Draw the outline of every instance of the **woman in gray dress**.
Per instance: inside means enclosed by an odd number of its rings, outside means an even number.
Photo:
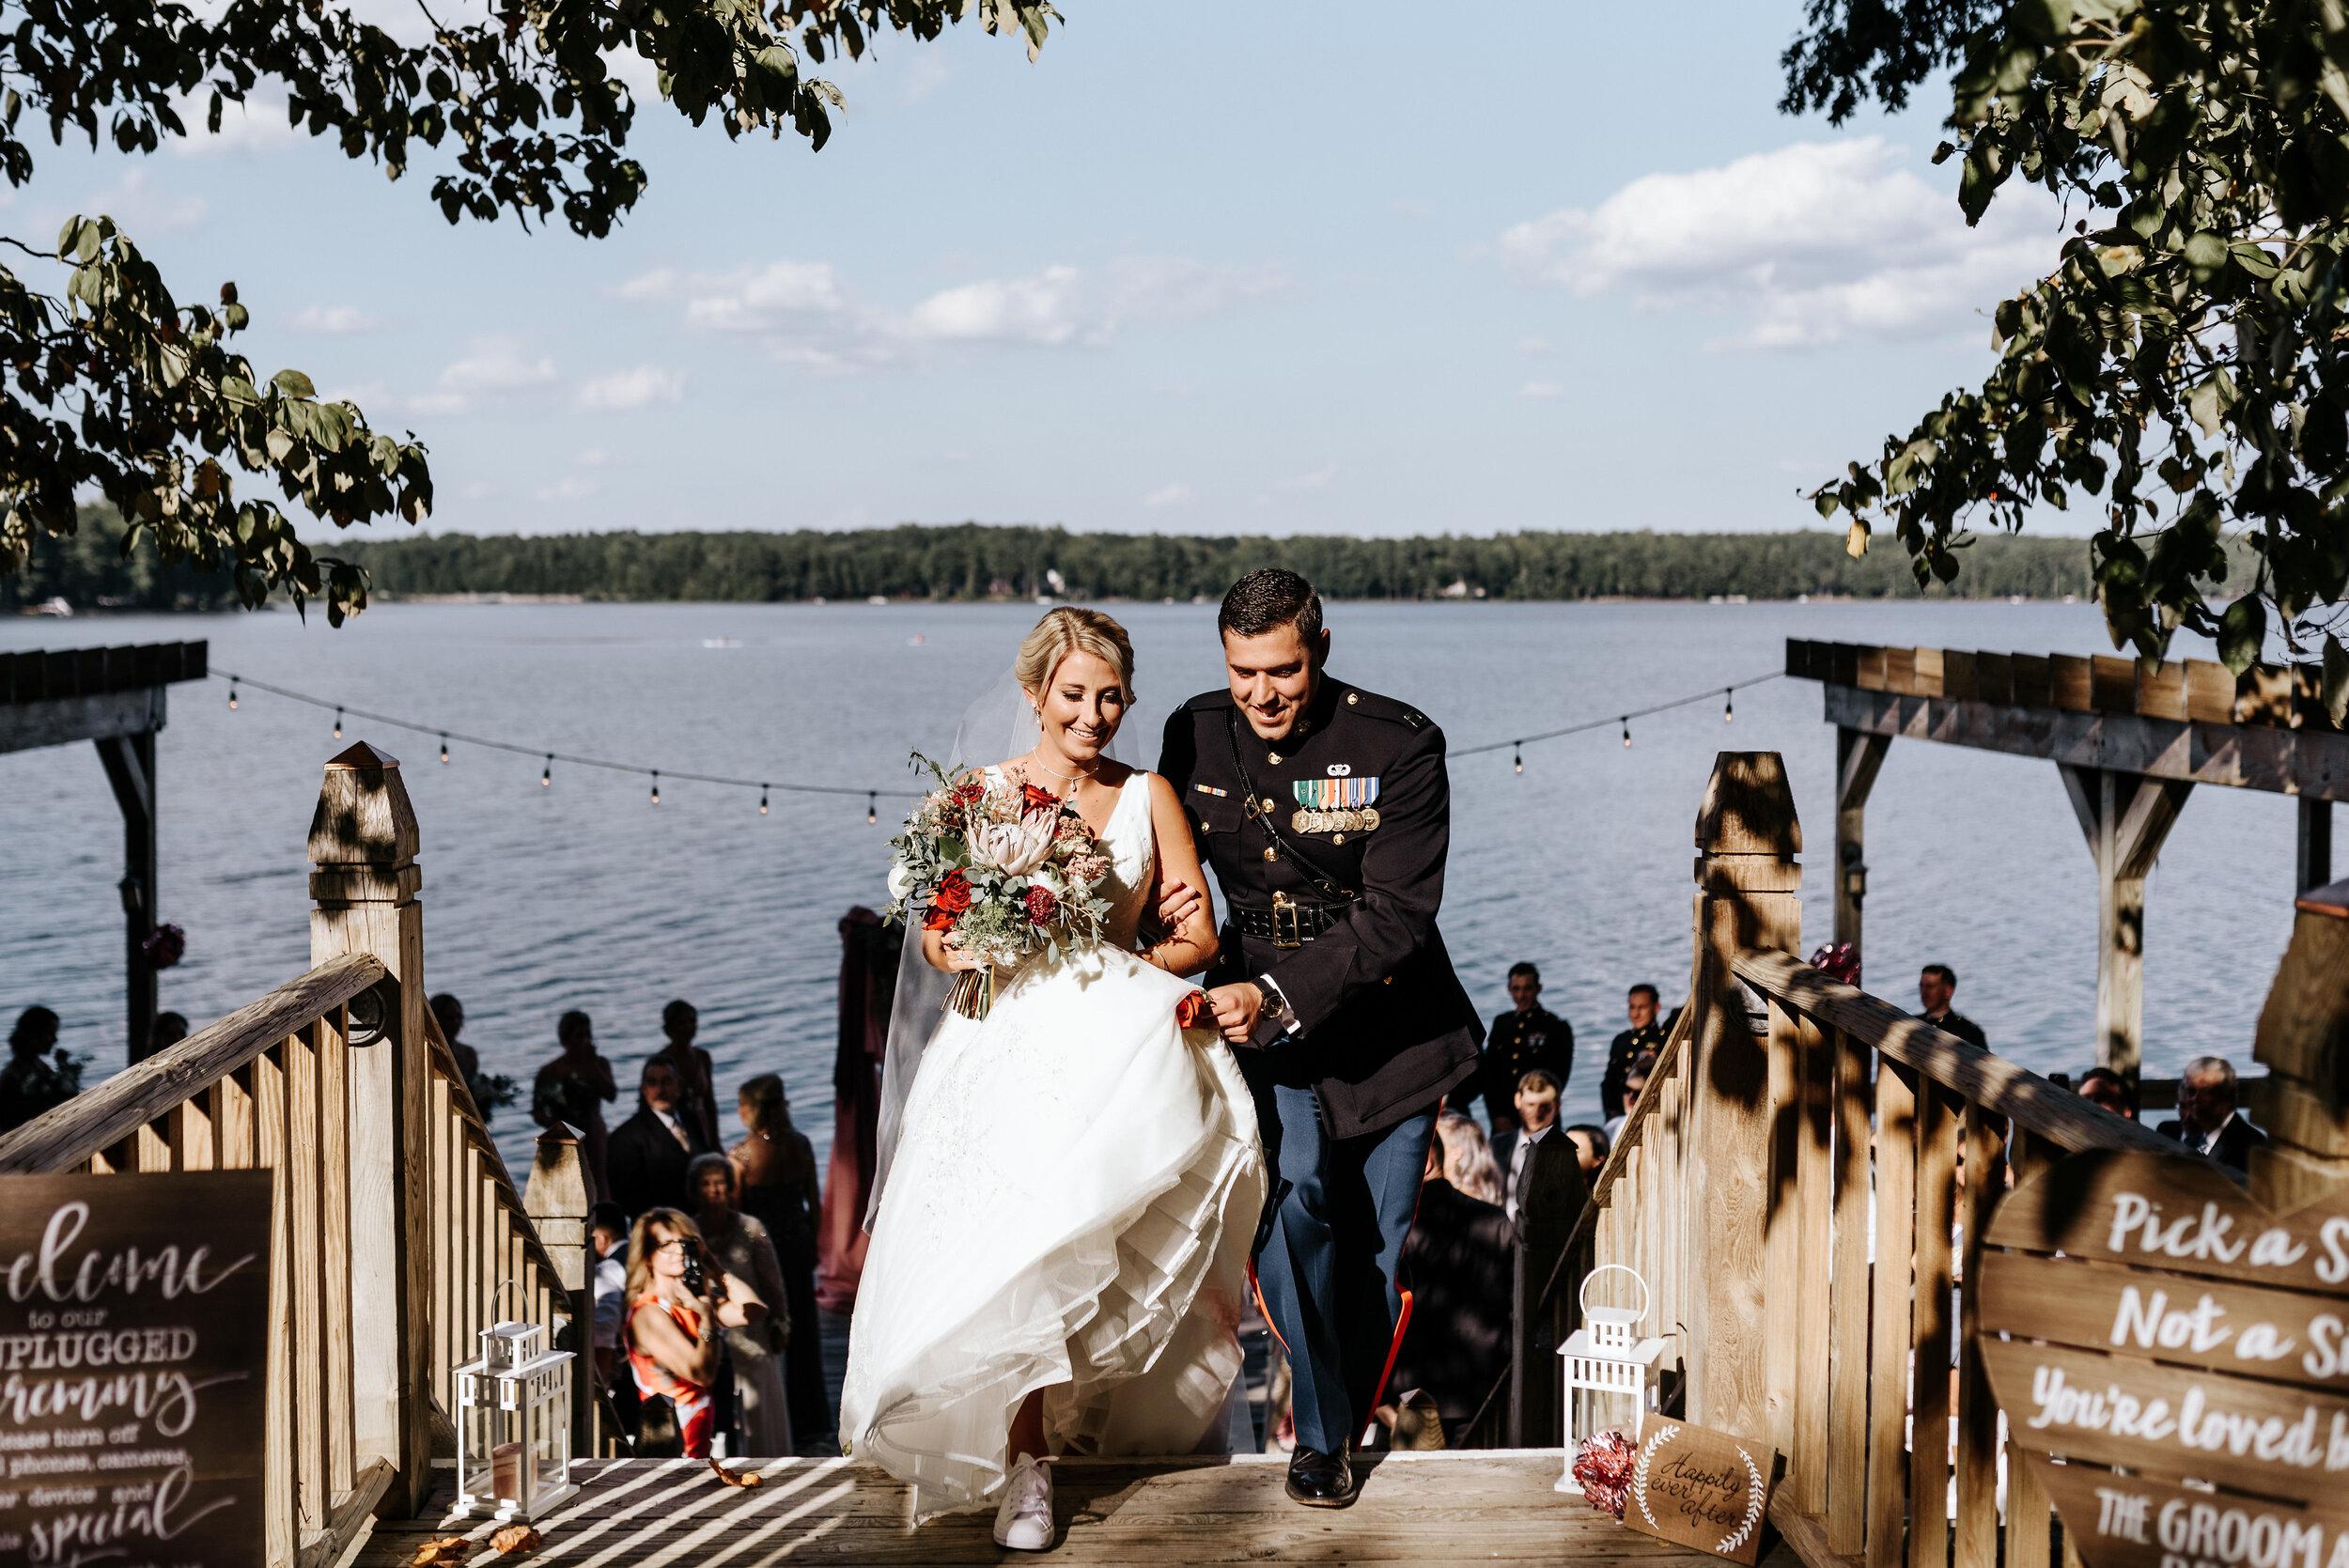
[[[706,1154],[693,1160],[688,1171],[688,1188],[696,1203],[696,1220],[713,1255],[732,1273],[750,1282],[763,1300],[780,1303],[786,1298],[780,1265],[767,1230],[758,1219],[739,1211],[734,1164],[723,1154]],[[726,1328],[726,1339],[734,1371],[738,1425],[741,1435],[741,1457],[791,1457],[795,1452],[779,1354],[789,1334],[786,1316],[778,1311],[753,1327]]]

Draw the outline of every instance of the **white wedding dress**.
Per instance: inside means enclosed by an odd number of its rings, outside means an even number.
[[[1007,1428],[1027,1394],[1044,1388],[1046,1430],[1055,1452],[1145,1455],[1228,1451],[1247,1260],[1267,1181],[1252,1098],[1231,1053],[1212,1028],[1177,1029],[1174,1009],[1192,984],[1144,963],[1130,952],[1154,883],[1155,848],[1147,776],[1138,771],[1126,783],[1102,836],[1112,857],[1107,941],[1097,954],[1055,964],[1039,956],[999,980],[992,1009],[982,1021],[946,1014],[920,1061],[859,1289],[840,1413],[848,1451],[912,1484],[917,1518],[991,1505],[1007,1473]]]

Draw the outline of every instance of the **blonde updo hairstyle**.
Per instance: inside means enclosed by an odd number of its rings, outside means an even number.
[[[1130,641],[1125,629],[1112,617],[1089,609],[1063,605],[1048,612],[1021,643],[1012,670],[1020,687],[1034,697],[1040,698],[1064,660],[1074,651],[1095,655],[1114,669],[1129,705],[1134,695],[1132,680],[1133,656]]]

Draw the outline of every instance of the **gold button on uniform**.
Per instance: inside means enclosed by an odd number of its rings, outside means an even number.
[[[1267,846],[1263,852],[1264,861],[1272,862],[1278,859],[1278,853],[1276,847]]]
[[[1272,753],[1268,754],[1269,763],[1274,766],[1279,766],[1283,760],[1281,755],[1276,753]]]
[[[1346,833],[1339,832],[1332,835],[1332,841],[1333,845],[1342,846],[1346,840]]]
[[[1346,700],[1348,706],[1354,706],[1358,704],[1359,698],[1359,693],[1349,691],[1346,696]]]

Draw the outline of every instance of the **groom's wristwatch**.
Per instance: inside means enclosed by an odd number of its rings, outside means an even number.
[[[1295,1016],[1284,996],[1268,976],[1260,975],[1252,981],[1261,995],[1260,1020],[1268,1020],[1281,1024],[1286,1029],[1294,1027]]]

